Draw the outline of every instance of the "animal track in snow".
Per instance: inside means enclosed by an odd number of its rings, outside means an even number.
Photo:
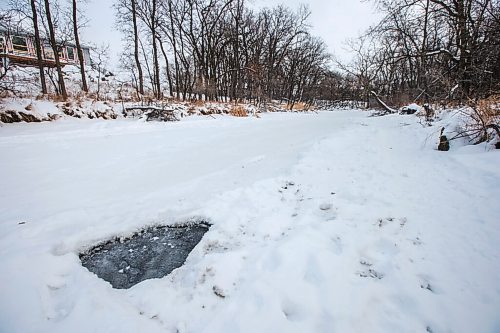
[[[436,292],[436,288],[434,284],[430,282],[434,279],[430,278],[427,274],[418,274],[417,276],[419,277],[420,281],[420,288],[425,291],[430,291],[430,292],[435,294]]]
[[[425,282],[420,285],[421,288],[429,291],[433,293],[434,293],[434,291],[432,287],[428,282]]]
[[[375,270],[376,269],[372,268],[373,264],[371,261],[363,257],[359,259],[359,264],[364,268],[356,273],[361,277],[368,277],[372,278],[381,279],[384,277],[384,274]]]
[[[395,222],[399,222],[400,227],[402,228],[406,225],[407,221],[407,218],[405,217],[398,218],[392,217],[388,217],[384,218],[380,218],[377,220],[377,224],[379,228],[392,224]]]
[[[376,270],[370,268],[370,269],[363,271],[359,271],[358,274],[361,277],[368,277],[372,278],[381,279],[384,277],[384,274],[376,271]]]
[[[413,239],[408,239],[414,244],[412,245],[418,246],[423,244],[422,240],[417,236],[417,237]]]
[[[361,258],[359,262],[360,262],[361,265],[366,266],[372,266],[372,263],[366,259],[365,258]]]

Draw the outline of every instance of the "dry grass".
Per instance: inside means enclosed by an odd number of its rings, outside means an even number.
[[[485,123],[498,123],[500,115],[500,95],[493,95],[488,98],[479,100],[476,105],[476,110],[481,116]]]
[[[238,106],[233,106],[230,111],[229,110],[230,115],[237,117],[247,117],[248,115],[246,111],[243,106],[236,105]]]
[[[54,102],[64,102],[64,97],[63,99],[62,95],[58,95],[53,93],[49,93],[48,95],[47,93],[47,99]]]
[[[479,100],[471,103],[472,112],[465,113],[468,119],[461,131],[459,131],[455,138],[466,137],[472,142],[476,144],[491,140],[495,135],[499,141],[500,137],[500,95],[493,95],[488,98]]]
[[[292,106],[289,104],[284,104],[282,105],[284,109],[288,110],[297,111],[306,111],[309,109],[305,102],[296,102],[291,109],[290,107]]]
[[[483,133],[482,140],[487,141],[491,139],[496,135],[497,142],[496,145],[497,150],[500,146],[500,95],[493,95],[486,99],[479,100],[476,105],[474,119],[480,127]]]
[[[201,107],[205,105],[205,101],[203,100],[196,100],[192,102],[191,102],[194,107]]]

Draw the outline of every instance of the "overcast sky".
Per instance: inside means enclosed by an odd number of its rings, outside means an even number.
[[[312,30],[315,35],[320,37],[327,43],[330,52],[345,60],[350,56],[343,48],[343,42],[348,38],[354,38],[376,21],[379,16],[374,11],[373,3],[359,0],[247,0],[252,6],[261,7],[283,4],[296,9],[301,4],[307,4],[312,12],[309,22],[312,26]],[[109,44],[111,48],[112,63],[116,63],[122,49],[121,34],[116,28],[114,13],[112,8],[113,0],[89,0],[84,9],[90,21],[87,27],[81,31],[82,36],[87,43],[98,44]],[[2,2],[7,0],[0,0]]]

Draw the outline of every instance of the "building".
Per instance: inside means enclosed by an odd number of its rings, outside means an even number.
[[[2,67],[6,68],[11,64],[16,64],[22,66],[38,66],[38,60],[35,45],[35,38],[32,34],[17,31],[15,32],[0,28],[0,60]],[[75,45],[69,43],[65,43],[60,46],[59,58],[62,66],[69,65],[79,65],[77,50]],[[41,43],[43,63],[44,67],[55,67],[56,64],[53,50],[48,40],[41,39]],[[86,65],[90,65],[90,53],[88,47],[82,46],[84,60]]]

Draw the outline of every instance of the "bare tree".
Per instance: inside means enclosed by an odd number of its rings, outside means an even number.
[[[49,30],[50,40],[51,46],[54,53],[55,62],[58,75],[58,83],[63,99],[63,100],[67,100],[68,97],[66,89],[59,56],[59,47],[57,43],[53,24],[50,8],[49,0],[44,0],[45,4],[45,9],[47,22]]]
[[[237,101],[248,99],[257,103],[274,98],[288,100],[293,104],[299,101],[312,101],[313,92],[317,90],[327,68],[328,57],[324,43],[309,35],[307,21],[309,10],[304,6],[295,12],[283,6],[256,12],[246,7],[244,0],[172,0],[136,1],[134,6],[129,5],[128,0],[120,0],[117,18],[123,23],[130,43],[136,40],[142,53],[136,57],[137,68],[143,65],[151,82],[151,88],[156,98],[161,98],[161,80],[165,80],[169,87],[170,94],[180,99],[198,99],[222,101]],[[159,70],[158,47],[165,61],[165,75]],[[135,11],[137,19],[136,23],[128,25],[133,19]]]
[[[431,101],[455,101],[467,103],[470,98],[485,98],[499,89],[500,77],[500,64],[497,59],[500,50],[498,39],[500,2],[491,0],[377,0],[378,8],[386,15],[379,23],[370,29],[362,38],[368,41],[363,48],[362,53],[370,52],[369,63],[371,68],[369,72],[371,90],[376,88],[378,95],[391,100],[394,105],[420,100],[425,103]],[[355,61],[367,59],[358,52]]]
[[[72,0],[72,17],[74,37],[79,61],[80,65],[80,69],[82,84],[82,89],[84,92],[88,92],[88,87],[86,77],[85,68],[85,64],[82,47],[81,48],[80,41],[78,31],[77,2],[76,0]]]
[[[35,41],[35,46],[37,57],[39,72],[41,85],[41,89],[43,94],[47,94],[47,89],[44,70],[44,66],[43,62],[41,46],[39,29],[38,24],[38,16],[36,6],[36,0],[31,0],[32,18],[34,31]]]
[[[133,52],[131,56],[136,66],[130,67],[128,63],[124,65],[128,68],[133,69],[134,73],[131,75],[135,78],[137,94],[139,98],[145,94],[144,82],[143,65],[141,61],[141,55],[140,51],[141,45],[139,24],[137,16],[137,6],[138,0],[119,0],[115,5],[117,24],[120,28],[121,31],[125,33],[126,40],[128,41],[127,48],[132,48]]]
[[[108,64],[109,60],[109,45],[104,44],[99,46],[92,49],[93,53],[92,65],[93,69],[97,71],[97,84],[96,99],[100,101],[101,86],[102,82],[106,75],[106,68]]]

